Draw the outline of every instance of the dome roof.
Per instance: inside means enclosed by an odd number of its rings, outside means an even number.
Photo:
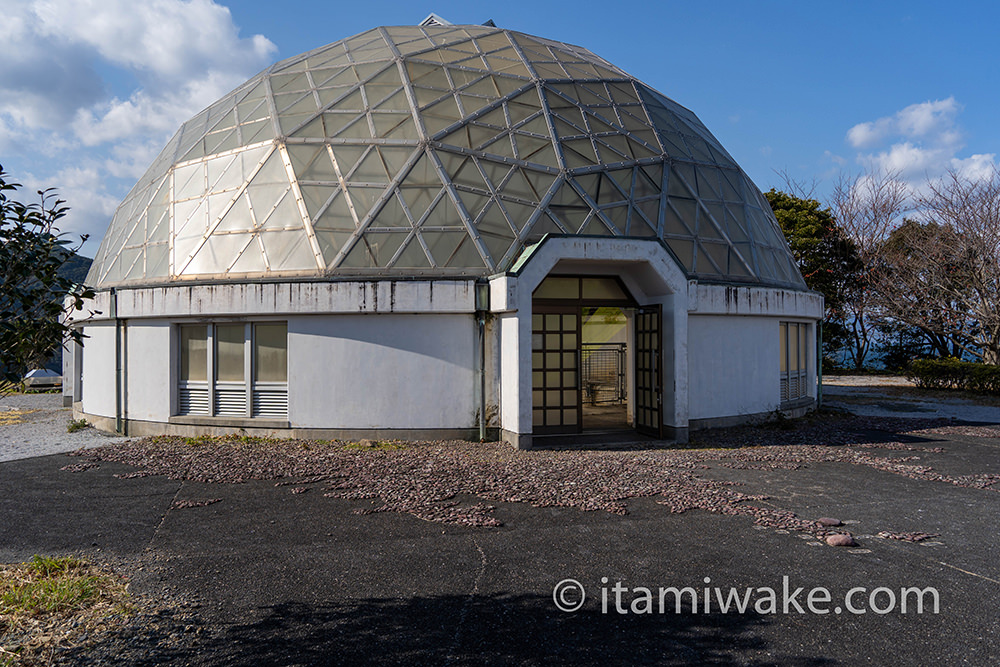
[[[526,247],[547,234],[660,238],[691,278],[805,287],[767,201],[717,140],[691,112],[583,48],[486,26],[380,27],[275,64],[188,121],[177,132],[117,210],[86,280],[97,287],[186,280],[342,276],[483,276],[507,271]]]

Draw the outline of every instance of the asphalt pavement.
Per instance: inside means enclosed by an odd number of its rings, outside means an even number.
[[[828,547],[805,535],[755,526],[750,518],[695,511],[672,515],[652,498],[630,500],[627,516],[502,502],[494,515],[505,524],[497,529],[435,524],[397,513],[358,514],[372,503],[323,497],[320,488],[296,495],[270,481],[228,485],[172,481],[162,477],[119,478],[134,469],[112,462],[76,472],[61,469],[82,459],[53,455],[0,463],[0,562],[22,561],[34,554],[78,553],[128,570],[135,593],[177,601],[192,612],[197,628],[166,646],[148,638],[80,657],[82,663],[229,665],[408,664],[555,664],[994,665],[1000,663],[1000,535],[1000,493],[911,478],[844,463],[818,463],[799,470],[739,470],[717,467],[697,472],[705,477],[744,483],[748,492],[769,494],[774,505],[807,517],[828,516],[843,519],[860,544],[855,548]],[[933,465],[952,475],[1000,471],[1000,439],[951,435],[913,440],[946,451],[932,456]],[[555,585],[571,578],[586,591],[580,610],[560,611],[552,595]],[[715,587],[752,592],[749,610],[721,613]],[[921,614],[911,594],[907,614],[899,610],[904,588],[935,589],[937,613],[927,592]],[[691,593],[681,595],[683,613],[676,613],[670,590],[660,614],[659,589],[692,587],[699,604],[693,614]],[[915,543],[875,537],[879,531],[939,533],[938,537]],[[565,583],[559,603],[570,607],[581,601],[580,591]],[[187,507],[177,501],[217,500],[210,505]],[[708,590],[711,612],[702,603]]]

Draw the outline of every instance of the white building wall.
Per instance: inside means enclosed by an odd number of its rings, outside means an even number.
[[[171,400],[175,392],[176,382],[176,373],[171,362],[171,323],[162,321],[127,322],[125,342],[127,354],[126,381],[128,389],[124,408],[128,419],[166,422],[171,414]],[[113,393],[113,373],[108,385]]]
[[[100,416],[114,418],[116,409],[115,378],[115,327],[113,323],[96,323],[84,327],[82,389],[83,395],[82,408],[85,413]]]
[[[476,323],[473,315],[427,314],[422,315],[381,314],[288,317],[289,421],[293,427],[309,428],[386,429],[474,428],[476,424],[478,380],[475,370],[478,341]]]
[[[692,313],[688,318],[688,378],[689,418],[693,420],[770,412],[778,408],[780,401],[779,368],[779,322],[778,318],[726,316],[696,316]]]

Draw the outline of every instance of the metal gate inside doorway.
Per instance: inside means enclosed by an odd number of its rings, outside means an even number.
[[[626,343],[605,343],[601,344],[581,343],[581,381],[583,392],[583,404],[592,406],[624,403],[627,399]]]

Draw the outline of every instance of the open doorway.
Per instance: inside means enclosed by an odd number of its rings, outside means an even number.
[[[650,430],[645,426],[659,422],[660,373],[649,374],[650,364],[659,365],[659,334],[648,330],[645,309],[637,304],[622,283],[614,276],[573,276],[549,275],[534,292],[532,302],[532,386],[533,432],[538,435],[606,432],[630,429]]]
[[[630,428],[631,420],[628,412],[629,384],[628,361],[631,357],[628,341],[629,324],[633,309],[628,309],[618,306],[582,307],[581,355],[582,424],[583,430],[612,430]]]

